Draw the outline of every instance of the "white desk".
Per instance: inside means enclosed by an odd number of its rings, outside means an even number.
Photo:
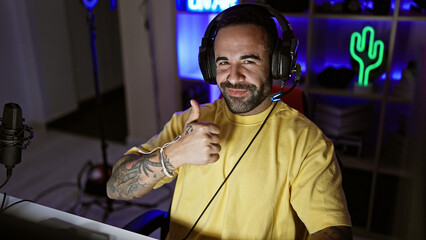
[[[127,240],[149,240],[154,238],[152,238],[131,232],[109,225],[58,210],[30,202],[21,202],[7,209],[0,214],[0,238],[5,240],[10,239],[81,239],[118,240],[122,239]],[[11,196],[6,196],[4,208],[20,200]],[[4,194],[0,192],[0,206],[3,200]]]

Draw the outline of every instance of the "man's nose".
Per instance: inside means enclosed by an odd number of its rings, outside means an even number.
[[[237,65],[233,65],[230,67],[230,71],[228,75],[227,79],[231,84],[235,84],[244,81],[244,74],[242,72],[241,66]]]

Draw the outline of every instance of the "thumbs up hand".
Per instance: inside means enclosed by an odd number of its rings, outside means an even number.
[[[185,124],[185,129],[190,123],[194,122],[197,122],[200,116],[200,107],[199,103],[195,100],[191,100],[190,103],[192,108],[191,109],[190,114]]]
[[[200,106],[196,100],[191,100],[191,111],[185,124],[183,132],[179,141],[171,145],[166,149],[166,153],[173,166],[176,168],[184,164],[203,165],[215,162],[219,159],[219,153],[221,149],[219,136],[220,130],[218,126],[213,123],[202,123],[198,122],[200,115]]]

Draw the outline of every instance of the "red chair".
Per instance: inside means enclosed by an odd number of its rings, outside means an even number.
[[[307,111],[307,102],[306,97],[304,93],[301,89],[298,88],[294,88],[294,89],[282,97],[282,101],[284,102],[291,107],[306,115]],[[277,85],[273,85],[272,88],[272,93],[276,93],[281,91],[281,87]],[[284,87],[283,92],[285,92],[291,88],[292,87]]]

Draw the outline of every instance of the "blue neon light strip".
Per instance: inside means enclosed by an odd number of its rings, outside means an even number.
[[[237,0],[176,0],[176,10],[181,11],[199,13],[218,13],[230,7],[238,4],[240,2]]]

